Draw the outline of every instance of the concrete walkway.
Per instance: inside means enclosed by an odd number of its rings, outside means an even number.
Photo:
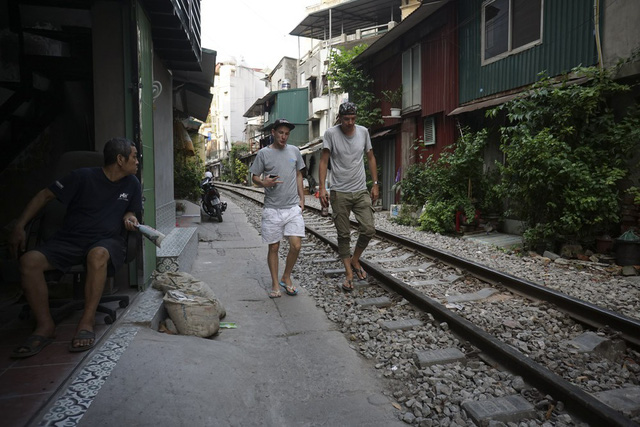
[[[257,232],[248,224],[243,211],[230,201],[222,223],[212,221],[198,225],[200,235],[199,252],[191,274],[209,284],[225,307],[228,314],[224,321],[236,322],[238,329],[224,329],[213,339],[168,335],[147,327],[136,317],[144,304],[158,299],[143,294],[113,329],[112,336],[95,349],[95,354],[75,380],[81,392],[65,390],[44,415],[50,421],[74,403],[85,408],[75,418],[79,426],[396,426],[405,425],[398,420],[390,400],[382,394],[385,384],[378,378],[372,364],[350,348],[347,340],[316,306],[314,301],[301,287],[299,296],[268,299],[270,282],[266,259],[267,249]],[[108,369],[112,370],[93,382],[85,379]],[[105,358],[114,360],[102,368]],[[95,393],[87,392],[87,387],[95,389]]]

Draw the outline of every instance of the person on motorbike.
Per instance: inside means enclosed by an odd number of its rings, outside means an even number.
[[[305,235],[305,228],[302,213],[304,209],[304,200],[302,170],[305,165],[298,147],[287,144],[290,132],[295,126],[286,119],[279,119],[274,122],[271,132],[273,136],[273,143],[259,150],[255,160],[250,169],[253,183],[258,186],[264,188],[264,205],[261,227],[263,242],[268,244],[268,255],[267,259],[272,281],[272,289],[269,294],[269,298],[277,298],[281,296],[279,285],[283,288],[287,295],[293,296],[297,295],[298,291],[291,281],[291,274],[298,257],[301,246],[301,240]],[[280,241],[284,236],[289,238],[289,248],[284,271],[280,279],[278,279],[278,254]]]

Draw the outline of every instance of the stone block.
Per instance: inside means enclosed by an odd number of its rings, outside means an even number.
[[[323,271],[323,275],[327,277],[337,277],[345,274],[345,272],[344,268],[340,268],[338,269],[328,269]]]
[[[448,283],[451,284],[463,278],[463,276],[455,275],[456,274],[452,274],[447,276],[442,279],[443,281]]]
[[[594,353],[611,360],[614,360],[622,354],[626,350],[626,346],[622,340],[615,340],[613,341],[600,336],[593,332],[588,331],[567,342],[570,348],[572,347],[576,349],[578,353]]]
[[[478,425],[485,425],[492,421],[497,421],[505,423],[516,423],[522,419],[531,418],[535,418],[536,414],[534,406],[521,396],[515,395],[493,399],[480,401],[469,401],[461,403],[463,408],[474,422]]]
[[[399,267],[395,268],[387,268],[386,270],[389,272],[403,272],[416,271],[425,270],[429,268],[435,264],[433,263],[425,263],[418,266]]]
[[[634,417],[640,415],[640,386],[634,386],[623,388],[610,390],[594,393],[594,396],[599,400],[618,411],[619,411],[630,417]]]
[[[409,330],[415,327],[421,326],[424,324],[420,320],[416,319],[403,319],[405,320],[389,321],[384,321],[380,324],[384,329],[391,330]]]
[[[443,349],[416,352],[414,357],[420,368],[425,368],[434,365],[443,365],[458,362],[465,363],[466,359],[464,354],[456,348],[447,348]]]
[[[447,302],[452,303],[466,302],[471,301],[475,301],[485,299],[494,294],[499,292],[498,290],[491,288],[484,288],[474,293],[470,293],[455,295],[451,295],[447,297]]]
[[[409,282],[410,285],[415,286],[433,286],[442,284],[442,281],[438,279],[428,279],[430,280],[415,281]]]
[[[379,250],[373,250],[367,251],[367,254],[368,256],[375,255],[385,254],[393,251],[399,249],[396,247],[387,247],[387,248]]]
[[[313,262],[316,263],[329,263],[341,261],[337,258],[322,258],[320,259],[314,259]]]
[[[382,263],[404,261],[409,258],[413,256],[413,254],[409,253],[405,253],[404,255],[396,257],[390,258],[378,258],[373,260],[373,262]]]
[[[355,300],[356,304],[357,304],[364,308],[371,307],[388,307],[392,305],[392,301],[387,297],[377,297],[375,298],[358,298]]]

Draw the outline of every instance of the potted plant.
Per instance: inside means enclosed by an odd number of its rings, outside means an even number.
[[[384,100],[390,103],[391,108],[390,111],[390,115],[398,118],[401,114],[402,94],[402,85],[395,90],[384,90],[380,92]]]

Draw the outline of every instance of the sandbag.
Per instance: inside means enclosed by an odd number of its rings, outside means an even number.
[[[178,290],[168,290],[163,299],[165,307],[170,318],[175,325],[179,333],[183,335],[191,335],[201,337],[209,337],[218,333],[220,325],[220,317],[214,305],[208,299],[201,297],[192,295],[188,295]]]
[[[207,284],[187,273],[183,272],[170,272],[172,271],[158,274],[154,273],[152,285],[155,288],[165,293],[171,290],[179,290],[186,294],[198,296],[207,299],[214,305],[216,310],[219,314],[221,319],[226,316],[226,311],[221,303],[215,295],[213,291]]]

